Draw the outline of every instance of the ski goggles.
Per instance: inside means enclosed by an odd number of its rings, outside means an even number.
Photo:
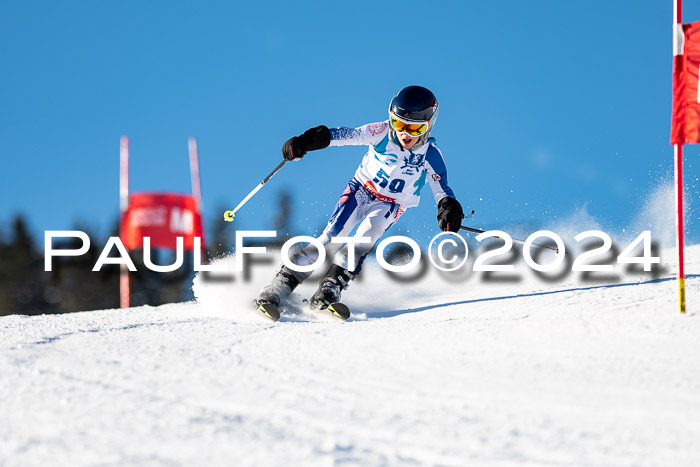
[[[429,128],[429,121],[408,121],[402,119],[392,112],[390,112],[390,123],[392,128],[398,133],[405,133],[413,137],[421,136],[427,132]]]

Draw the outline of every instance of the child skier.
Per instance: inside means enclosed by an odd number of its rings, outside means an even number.
[[[318,238],[325,248],[327,256],[335,253],[333,262],[310,301],[312,310],[323,310],[339,301],[341,293],[360,271],[364,259],[384,233],[396,222],[406,209],[419,204],[421,190],[427,182],[431,188],[438,206],[438,225],[441,230],[455,232],[460,230],[463,211],[447,181],[446,167],[441,153],[430,134],[434,127],[438,112],[438,101],[430,90],[420,86],[408,86],[399,91],[390,102],[388,120],[352,128],[342,127],[330,129],[322,125],[311,129],[286,141],[281,149],[285,160],[299,160],[309,151],[323,149],[329,146],[362,145],[370,147],[335,207],[324,231]],[[254,302],[263,314],[272,305],[275,313],[279,316],[277,308],[312,272],[297,272],[283,266]],[[331,242],[332,237],[347,237],[359,223],[354,238],[369,237],[369,243],[355,244],[355,264],[348,264],[348,245]],[[313,264],[320,253],[312,244],[294,254],[292,261],[301,267]]]

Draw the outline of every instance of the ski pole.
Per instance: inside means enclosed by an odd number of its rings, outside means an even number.
[[[234,220],[235,214],[240,208],[262,188],[283,166],[288,161],[285,159],[252,190],[233,210],[229,210],[225,211],[224,216],[224,220],[227,222],[231,222]]]
[[[477,233],[485,233],[485,231],[465,226],[461,226],[460,229],[470,232]],[[557,255],[559,252],[558,248],[556,248],[535,243],[532,243],[532,245],[537,247],[549,249],[555,251]],[[524,241],[517,239],[511,237],[513,242],[519,244],[524,245],[525,243]],[[500,238],[502,237],[495,236],[495,238]]]

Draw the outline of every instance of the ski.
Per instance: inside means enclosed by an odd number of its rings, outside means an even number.
[[[306,308],[307,312],[316,313],[329,314],[334,318],[343,321],[348,320],[351,315],[349,307],[342,303],[338,302],[334,302],[323,308]],[[251,301],[251,310],[262,315],[273,322],[279,321],[281,313],[279,308],[275,305],[271,303],[261,303],[257,300]],[[308,306],[309,301],[304,299],[302,303]]]
[[[273,304],[269,303],[264,303],[258,304],[258,301],[253,301],[253,309],[267,318],[274,322],[278,321],[280,318],[280,313],[278,307]]]
[[[335,302],[328,305],[328,307],[320,309],[312,309],[312,311],[319,312],[328,312],[333,316],[343,321],[345,321],[350,317],[351,313],[349,308],[344,304],[339,302]]]
[[[307,310],[313,313],[327,312],[335,318],[345,321],[351,316],[351,313],[349,307],[343,303],[337,302],[330,303],[327,307],[321,308],[314,308],[310,306],[310,301],[307,299],[303,299],[302,303],[308,307]]]

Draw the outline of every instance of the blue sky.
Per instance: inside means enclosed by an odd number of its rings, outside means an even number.
[[[120,135],[128,135],[132,145],[131,191],[190,191],[186,138],[198,138],[207,226],[221,217],[221,208],[234,206],[279,162],[282,142],[314,125],[353,126],[386,119],[389,99],[405,85],[420,84],[432,89],[440,101],[440,115],[433,133],[447,161],[450,183],[462,204],[478,211],[470,225],[493,229],[515,223],[545,225],[584,209],[607,230],[628,226],[655,185],[672,177],[673,150],[669,143],[672,1],[601,1],[401,2],[159,2],[46,2],[5,0],[0,17],[0,135],[3,146],[0,223],[7,223],[15,213],[24,212],[39,239],[45,230],[61,230],[89,224],[104,236],[118,214],[118,152]],[[312,233],[322,225],[365,151],[353,146],[310,153],[303,161],[287,165],[236,217],[235,229],[269,228],[280,189],[292,190],[297,227]],[[686,146],[686,179],[691,206],[687,215],[689,240],[700,241],[698,214],[699,147]],[[399,230],[422,238],[437,233],[434,201],[427,190],[420,206],[403,216]],[[684,4],[684,21],[700,20],[700,1]]]

